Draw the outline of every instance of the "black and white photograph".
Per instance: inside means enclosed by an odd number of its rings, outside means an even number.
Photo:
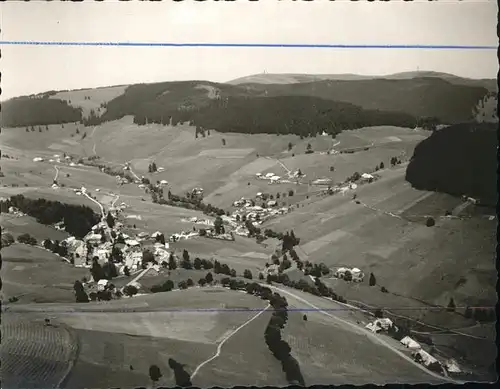
[[[265,1],[1,2],[0,64],[1,348],[1,382],[5,389],[77,389],[198,387],[429,384],[496,383],[497,226],[498,72],[497,2],[492,0],[436,1]]]

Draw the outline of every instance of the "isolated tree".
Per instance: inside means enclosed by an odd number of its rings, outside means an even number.
[[[169,270],[175,270],[177,268],[177,264],[174,256],[173,253],[170,253],[168,262],[168,266]]]
[[[115,224],[115,222],[114,218],[109,211],[106,218],[107,225],[111,228],[113,228]]]
[[[314,153],[313,152],[312,147],[310,143],[308,143],[306,149],[306,154]]]
[[[213,276],[211,272],[209,272],[205,277],[206,282],[208,283],[212,283],[213,281]]]
[[[162,376],[161,372],[158,366],[156,365],[151,365],[149,369],[149,376],[152,382],[153,387],[154,387],[156,383]]]
[[[105,277],[104,271],[103,270],[101,266],[98,262],[98,258],[96,257],[94,257],[92,266],[90,270],[90,272],[94,281],[94,282],[98,282],[100,279],[104,279]]]
[[[76,280],[73,287],[75,293],[76,301],[77,302],[83,302],[81,303],[89,302],[89,300],[88,296],[85,291],[82,284],[79,280]]]
[[[370,273],[369,284],[369,286],[375,286],[376,284],[376,279],[373,273]]]
[[[222,141],[222,145],[225,146],[226,145],[226,141],[223,137]]]
[[[185,269],[192,269],[192,265],[190,259],[189,254],[187,250],[183,250],[183,260],[181,264],[181,267]]]
[[[188,286],[186,281],[180,281],[178,284],[178,288],[182,290],[183,289],[187,289]]]
[[[187,286],[190,287],[194,286],[194,283],[192,279],[190,278],[188,278],[186,282]]]
[[[194,269],[199,270],[202,268],[202,262],[200,258],[196,257],[193,264]]]
[[[380,169],[384,169],[385,166],[383,162],[381,162],[379,166],[380,166]]]
[[[447,307],[447,311],[450,312],[455,312],[456,306],[453,298],[450,298],[450,300]]]
[[[237,274],[235,269],[231,269],[230,272],[230,276],[232,277],[236,277]]]
[[[308,320],[307,316],[305,313],[303,316],[303,320],[306,321]]]
[[[245,269],[243,275],[244,278],[251,279],[253,278],[252,275],[251,271],[249,269]]]
[[[293,145],[290,141],[288,144],[288,151],[291,151],[292,147],[293,149]]]
[[[426,225],[427,227],[431,227],[435,225],[435,221],[434,218],[430,217],[426,219]]]
[[[128,285],[124,287],[123,291],[125,295],[129,296],[129,297],[137,294],[138,293],[138,289],[134,286],[132,285]]]
[[[214,222],[214,227],[216,235],[217,234],[221,234],[223,230],[223,221],[221,217],[219,216],[217,216]]]

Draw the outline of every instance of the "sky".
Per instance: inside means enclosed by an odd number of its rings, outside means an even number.
[[[496,29],[498,8],[496,0],[475,0],[426,2],[370,2],[325,1],[303,2],[268,0],[257,2],[242,1],[228,2],[217,1],[197,2],[189,0],[183,2],[165,1],[156,3],[146,2],[4,2],[0,3],[1,41],[102,42],[124,42],[326,44],[463,45],[498,46]],[[497,78],[498,63],[496,50],[286,48],[196,47],[139,47],[2,45],[0,59],[2,99],[50,90],[71,89],[148,82],[197,79],[224,82],[247,75],[262,73],[355,74],[382,75],[405,71],[428,70],[450,73],[469,78]]]

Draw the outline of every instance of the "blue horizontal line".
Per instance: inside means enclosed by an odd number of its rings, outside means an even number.
[[[0,41],[0,45],[18,45],[41,46],[119,46],[142,47],[242,47],[281,48],[337,48],[342,49],[346,48],[355,49],[448,49],[497,50],[497,46],[481,45],[403,45],[381,44],[376,45],[362,44],[354,45],[356,44],[276,44],[254,43],[183,43],[161,42],[66,42],[44,41]]]

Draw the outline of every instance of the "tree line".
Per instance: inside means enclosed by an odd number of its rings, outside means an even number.
[[[480,123],[482,124],[464,124],[452,126],[433,132],[431,136],[417,145],[406,171],[406,178],[416,189],[441,192],[457,196],[465,195],[478,199],[486,205],[496,206],[497,200],[497,151],[498,141],[496,124]]]
[[[40,198],[38,199],[31,199],[27,198],[22,195],[15,195],[4,201],[0,201],[1,212],[8,212],[9,207],[14,207],[26,214],[35,218],[38,223],[46,225],[51,225],[63,221],[66,231],[70,234],[78,238],[82,238],[91,230],[92,226],[98,223],[101,218],[91,208],[81,205],[77,205],[65,204],[58,201],[53,201]]]
[[[82,112],[80,108],[76,108],[71,106],[64,101],[58,99],[42,98],[33,98],[23,97],[21,98],[15,98],[2,103],[2,112],[1,125],[4,127],[21,127],[78,122],[82,119]]]
[[[162,118],[169,117],[174,124],[189,122],[201,129],[215,129],[220,132],[232,132],[253,134],[262,133],[281,135],[292,134],[308,137],[313,137],[325,131],[330,135],[334,136],[344,130],[354,129],[368,126],[383,125],[391,125],[405,127],[414,127],[416,119],[412,116],[404,113],[371,110],[367,110],[349,103],[343,103],[331,101],[315,97],[299,96],[279,96],[275,97],[230,97],[225,103],[218,100],[211,101],[205,105],[192,110],[167,109],[158,105],[158,111],[142,111],[140,107],[135,110],[134,123],[141,125],[152,123],[161,123]]]

